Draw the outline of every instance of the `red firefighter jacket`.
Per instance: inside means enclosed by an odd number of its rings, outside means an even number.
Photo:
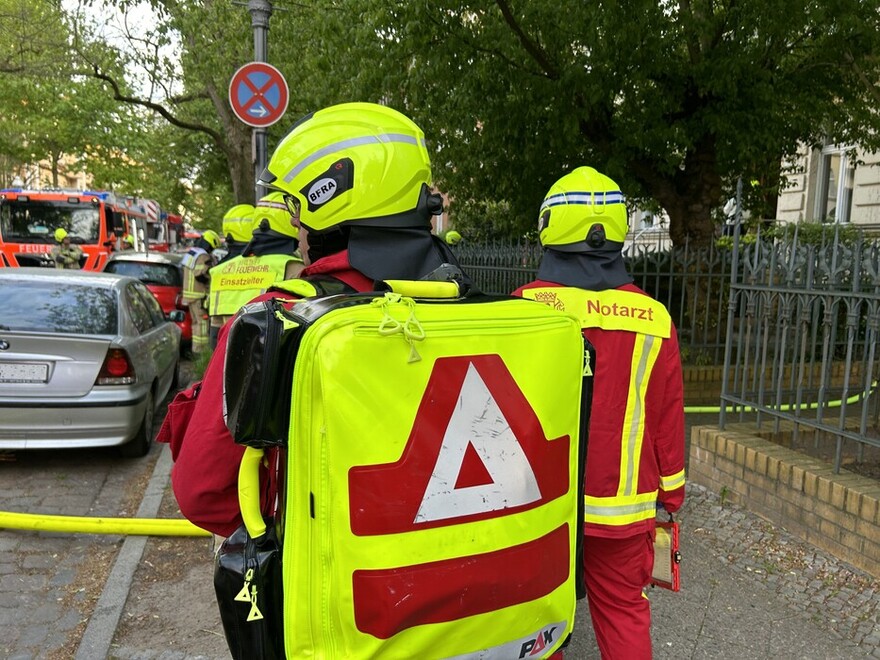
[[[220,329],[217,345],[206,370],[196,399],[187,403],[180,395],[169,407],[169,413],[173,418],[175,404],[194,405],[184,434],[172,431],[164,439],[170,441],[174,463],[171,476],[172,486],[182,514],[197,526],[223,536],[228,536],[242,523],[238,501],[237,478],[244,447],[235,443],[225,424],[223,416],[223,377],[227,336],[231,321]],[[360,291],[373,291],[373,281],[350,267],[347,250],[318,260],[302,271],[301,276],[318,275],[329,275]],[[260,482],[268,484],[263,493],[263,512],[271,512],[276,492],[268,473],[264,473]],[[255,298],[256,302],[276,297],[291,298],[291,293],[270,291]]]
[[[676,329],[664,307],[631,283],[599,293],[543,281],[535,281],[516,290],[514,295],[532,298],[581,317],[584,335],[595,348],[594,382],[585,475],[585,535],[619,539],[654,529],[657,502],[671,513],[679,509],[684,499],[685,442],[682,373]]]

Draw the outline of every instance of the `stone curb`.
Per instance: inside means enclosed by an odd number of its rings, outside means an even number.
[[[147,541],[146,536],[128,536],[125,540],[87,626],[75,656],[75,660],[90,660],[108,657],[110,647],[127,599],[134,575],[141,560]],[[170,448],[161,444],[160,453],[136,516],[140,518],[154,518],[158,512],[169,480],[172,463]]]

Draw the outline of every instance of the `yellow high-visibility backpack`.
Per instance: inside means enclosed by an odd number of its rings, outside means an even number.
[[[282,606],[245,578],[238,596],[242,628],[276,617],[284,638],[244,652],[252,657],[380,659],[471,659],[546,658],[561,647],[572,631],[580,576],[582,469],[588,403],[581,399],[590,365],[578,319],[531,300],[477,296],[460,297],[454,282],[385,282],[389,291],[305,299],[286,309],[278,300],[246,305],[230,329],[225,374],[225,415],[235,441],[248,445],[240,477],[240,499],[247,532],[252,539],[266,538],[266,525],[260,511],[256,471],[265,447],[279,447],[279,507],[268,528],[280,541]]]

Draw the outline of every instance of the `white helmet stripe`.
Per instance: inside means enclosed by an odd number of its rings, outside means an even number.
[[[341,141],[327,146],[313,153],[290,170],[284,177],[284,182],[289,183],[304,169],[314,162],[326,156],[355,147],[375,143],[387,143],[394,142],[425,146],[425,139],[403,134],[393,133],[365,136]]]
[[[282,202],[277,202],[269,200],[261,200],[257,202],[256,208],[272,208],[282,210],[288,210],[286,205]]]
[[[541,212],[546,208],[563,205],[605,205],[617,203],[624,203],[624,197],[620,191],[595,192],[579,192],[574,192],[562,193],[551,195],[545,198],[540,208]]]

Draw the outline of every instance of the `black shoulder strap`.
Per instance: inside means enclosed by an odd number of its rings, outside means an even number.
[[[312,275],[300,278],[312,284],[317,291],[319,296],[325,296],[342,294],[357,293],[356,289],[339,279],[328,275]]]
[[[268,290],[287,293],[303,298],[321,297],[342,294],[357,293],[357,290],[339,279],[328,275],[312,275],[308,276],[275,282]]]

